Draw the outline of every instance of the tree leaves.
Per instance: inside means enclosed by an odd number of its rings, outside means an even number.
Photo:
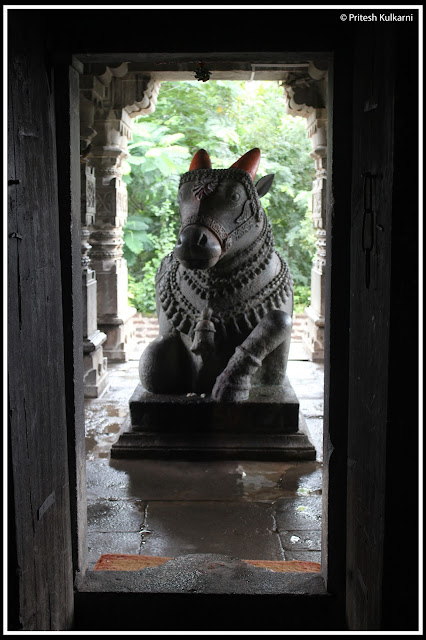
[[[135,215],[128,217],[128,218],[123,231],[125,246],[127,249],[126,257],[130,267],[135,261],[135,256],[139,254],[143,251],[150,251],[154,246],[149,233],[150,224],[150,219]],[[129,250],[134,256],[129,255]]]
[[[123,178],[128,186],[130,221],[141,216],[148,227],[137,228],[127,224],[125,228],[125,257],[129,256],[129,272],[135,279],[133,294],[145,310],[154,310],[154,280],[155,270],[164,254],[173,248],[179,223],[177,200],[179,175],[187,171],[192,157],[199,148],[205,148],[209,152],[213,168],[227,168],[251,148],[260,147],[262,155],[257,180],[269,174],[276,174],[271,188],[261,199],[274,230],[276,245],[288,262],[296,285],[308,286],[315,247],[315,237],[310,216],[311,191],[315,165],[309,155],[311,142],[307,139],[305,120],[286,114],[283,89],[275,82],[261,82],[211,81],[207,83],[187,82],[163,82],[158,98],[156,110],[153,114],[135,119],[133,140],[128,147],[131,154]],[[139,286],[140,295],[134,294]]]

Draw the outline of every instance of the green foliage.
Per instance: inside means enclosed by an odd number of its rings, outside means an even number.
[[[131,304],[144,312],[155,311],[154,291],[155,271],[162,258],[171,251],[175,243],[179,222],[177,195],[180,174],[187,172],[192,157],[199,148],[205,148],[209,153],[214,168],[227,168],[252,147],[260,147],[262,154],[257,179],[274,172],[275,177],[271,190],[261,200],[273,227],[277,248],[288,262],[296,286],[309,288],[311,268],[315,245],[310,209],[312,180],[314,172],[313,162],[309,156],[310,145],[307,139],[304,120],[286,114],[282,90],[277,83],[261,82],[210,81],[206,83],[186,82],[164,82],[160,90],[156,111],[152,115],[140,118],[136,122],[124,179],[128,185],[129,205],[129,216],[124,233],[124,255],[128,261]]]
[[[303,313],[305,308],[309,306],[310,302],[311,289],[310,286],[296,285],[294,287],[294,313]]]

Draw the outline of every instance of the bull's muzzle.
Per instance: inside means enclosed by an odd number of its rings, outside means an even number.
[[[190,224],[181,230],[173,252],[175,256],[185,268],[192,269],[200,269],[204,270],[209,269],[215,265],[221,257],[222,251],[222,247],[218,238],[212,231],[203,225],[195,224]]]

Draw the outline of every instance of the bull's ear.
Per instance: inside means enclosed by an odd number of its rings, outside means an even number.
[[[275,174],[270,174],[263,177],[256,183],[255,187],[258,193],[259,197],[261,197],[267,193],[270,189],[272,185],[274,178]]]
[[[189,170],[190,171],[197,169],[211,169],[211,161],[209,155],[205,149],[199,149],[194,156],[192,160],[190,165]]]

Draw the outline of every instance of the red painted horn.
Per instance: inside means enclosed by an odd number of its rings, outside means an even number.
[[[208,152],[203,149],[199,149],[194,156],[192,160],[190,165],[189,170],[190,171],[197,169],[211,169],[211,162]]]
[[[261,152],[259,148],[253,148],[245,154],[229,168],[238,168],[243,170],[250,174],[250,175],[254,181],[256,174],[260,161]]]

